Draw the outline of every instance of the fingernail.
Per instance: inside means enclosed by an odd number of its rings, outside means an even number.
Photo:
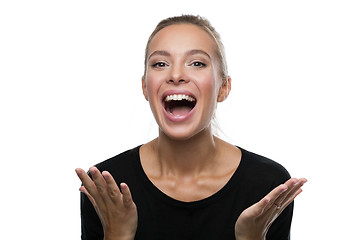
[[[96,171],[95,167],[91,167],[89,170],[92,175],[93,175],[97,172]]]
[[[75,171],[78,176],[80,175],[81,171],[79,168],[76,168]]]
[[[102,174],[102,176],[106,179],[110,179],[110,176],[108,172],[107,171],[103,171]]]

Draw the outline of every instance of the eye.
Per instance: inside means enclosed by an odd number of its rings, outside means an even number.
[[[199,67],[200,68],[208,66],[204,63],[199,61],[196,61],[192,63],[191,66]]]
[[[167,66],[168,65],[164,62],[157,62],[151,65],[153,68],[163,68]]]

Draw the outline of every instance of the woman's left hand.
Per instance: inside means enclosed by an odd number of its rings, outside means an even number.
[[[266,196],[261,200],[255,204],[251,206],[242,212],[237,221],[235,225],[235,232],[236,240],[265,240],[267,232],[271,225],[275,220],[281,213],[302,191],[301,187],[308,181],[304,178],[300,179],[292,178],[285,183],[279,186],[273,190]]]

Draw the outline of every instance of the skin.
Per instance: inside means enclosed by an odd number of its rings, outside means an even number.
[[[231,86],[223,84],[219,71],[219,65],[215,51],[215,43],[209,35],[199,27],[187,24],[169,26],[160,31],[153,39],[149,47],[148,67],[143,80],[143,88],[144,96],[148,101],[159,127],[159,137],[151,142],[141,147],[140,154],[142,165],[148,177],[163,192],[176,199],[184,201],[193,201],[208,197],[225,185],[239,164],[241,153],[237,148],[218,139],[213,137],[211,130],[211,120],[215,110],[216,104],[226,98]],[[168,119],[163,112],[162,101],[163,92],[174,89],[187,90],[193,94],[197,101],[196,108],[192,117],[183,122],[174,122]]]
[[[179,24],[166,27],[156,34],[149,45],[149,53],[148,64],[142,82],[143,93],[159,126],[159,137],[139,148],[141,163],[145,172],[154,185],[167,195],[178,200],[188,202],[199,200],[210,196],[221,189],[233,175],[241,160],[241,151],[234,146],[212,135],[211,122],[217,103],[223,101],[228,95],[231,88],[231,78],[225,79],[220,78],[219,63],[215,51],[216,45],[212,38],[203,30],[195,25],[187,24]],[[125,183],[120,184],[121,192],[108,172],[101,173],[94,166],[90,170],[93,180],[81,169],[75,169],[84,186],[79,189],[87,195],[97,211],[103,226],[106,240],[113,239],[133,239],[137,228],[137,214],[136,205],[132,200],[130,190]],[[267,232],[272,223],[301,191],[301,187],[307,179],[291,179],[277,187],[260,201],[244,211],[239,217],[234,227],[235,236],[237,240],[264,240]],[[163,95],[166,91],[179,89],[189,91],[196,99],[197,104],[190,117],[183,121],[175,122],[168,118],[163,109],[162,101]]]
[[[149,102],[152,111],[161,131],[169,137],[178,140],[186,140],[208,127],[211,119],[214,114],[215,108],[217,101],[222,101],[229,90],[225,89],[226,85],[224,85],[218,71],[219,67],[215,52],[215,44],[207,33],[198,27],[188,24],[174,25],[167,27],[156,34],[150,44],[149,51],[148,65],[142,82],[144,95]],[[187,90],[194,94],[197,100],[197,116],[192,119],[181,123],[174,123],[166,119],[162,113],[162,93],[173,89],[178,89]],[[182,36],[181,32],[187,33]]]
[[[134,239],[137,226],[137,211],[136,206],[132,199],[130,190],[125,183],[121,183],[119,188],[110,173],[106,171],[101,172],[95,167],[91,167],[89,171],[92,177],[92,180],[83,169],[78,168],[75,170],[83,185],[79,190],[87,195],[87,196],[93,205],[101,221],[104,232],[104,240],[129,240]]]

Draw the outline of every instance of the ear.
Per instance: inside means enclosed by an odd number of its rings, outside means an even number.
[[[231,78],[229,75],[226,80],[225,78],[223,81],[223,84],[221,86],[219,90],[218,99],[217,97],[217,102],[223,102],[228,96],[230,92],[231,88]]]
[[[147,91],[146,84],[144,76],[142,78],[142,86],[143,94],[146,100],[148,101],[148,95]]]

